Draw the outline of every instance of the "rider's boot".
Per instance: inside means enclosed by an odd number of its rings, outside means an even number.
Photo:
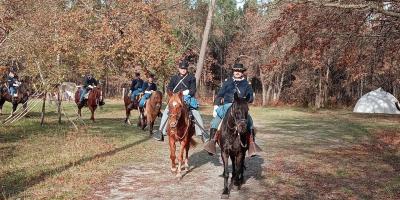
[[[153,133],[153,138],[158,141],[162,141],[160,142],[164,141],[164,136],[162,132],[162,130],[158,130],[154,132]]]
[[[213,128],[211,128],[210,131],[210,139],[204,146],[204,151],[205,149],[208,153],[208,154],[212,156],[216,154],[216,135],[217,129]]]
[[[249,139],[249,144],[248,155],[252,157],[259,155],[257,153],[261,152],[262,151],[260,147],[255,143],[255,130],[253,129],[250,130]]]

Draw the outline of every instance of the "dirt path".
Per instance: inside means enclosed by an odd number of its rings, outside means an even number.
[[[189,160],[190,170],[180,180],[174,176],[170,171],[169,149],[166,142],[149,141],[159,149],[160,154],[154,156],[158,158],[151,158],[158,161],[128,166],[118,171],[116,175],[110,178],[108,184],[99,188],[92,194],[90,198],[97,199],[219,199],[223,188],[223,177],[219,175],[223,173],[222,163],[219,156],[212,157],[202,150],[203,145],[201,142],[191,151]],[[239,191],[232,189],[230,199],[264,199],[266,190],[263,173],[266,169],[266,153],[261,153],[259,157],[250,158],[246,158],[246,163],[247,169],[245,172],[245,183]]]

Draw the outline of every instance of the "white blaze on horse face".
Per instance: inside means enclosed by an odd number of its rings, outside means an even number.
[[[172,104],[175,108],[178,104],[176,101],[173,101]]]

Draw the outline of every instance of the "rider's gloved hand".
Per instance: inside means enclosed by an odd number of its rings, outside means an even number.
[[[217,116],[217,112],[216,111],[218,107],[217,105],[214,105],[213,113],[213,117],[216,117]]]
[[[151,91],[145,91],[145,93],[150,94],[153,92]]]
[[[189,90],[184,90],[182,94],[185,95],[189,95]]]
[[[87,86],[92,89],[95,88],[91,85]]]

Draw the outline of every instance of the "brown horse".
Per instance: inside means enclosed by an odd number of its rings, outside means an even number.
[[[18,104],[23,104],[23,106],[24,110],[27,106],[27,102],[29,98],[29,92],[25,86],[25,84],[22,84],[19,88],[18,86],[17,92],[18,96],[17,97],[13,97],[10,95],[6,86],[0,86],[0,116],[2,113],[2,108],[5,102],[7,101],[12,103],[12,110],[11,114],[12,114],[16,111]]]
[[[76,91],[75,96],[75,103],[77,104],[78,108],[78,113],[81,118],[81,109],[85,106],[87,106],[91,112],[91,118],[90,118],[93,122],[95,121],[94,114],[95,111],[98,106],[100,106],[104,105],[104,100],[103,98],[101,89],[99,87],[95,87],[89,91],[88,100],[84,99],[84,101],[81,105],[79,102],[80,98],[80,94],[81,90],[79,89]]]
[[[185,150],[185,155],[184,166],[185,170],[189,170],[188,155],[190,146],[195,146],[196,144],[192,137],[195,133],[195,128],[193,123],[189,117],[189,110],[183,100],[183,96],[182,92],[176,93],[168,92],[169,98],[168,106],[169,112],[169,118],[167,124],[167,131],[169,138],[169,144],[171,164],[171,172],[177,172],[177,177],[181,177],[181,170],[183,162],[183,155]],[[178,158],[178,168],[175,163],[176,155],[175,156],[176,149],[176,142],[180,142],[180,148]]]
[[[138,124],[144,131],[144,129],[148,124],[149,126],[149,134],[152,135],[153,129],[154,124],[157,117],[161,115],[160,108],[161,110],[162,102],[162,93],[159,91],[154,91],[149,98],[146,103],[144,109],[139,109],[139,115]]]

